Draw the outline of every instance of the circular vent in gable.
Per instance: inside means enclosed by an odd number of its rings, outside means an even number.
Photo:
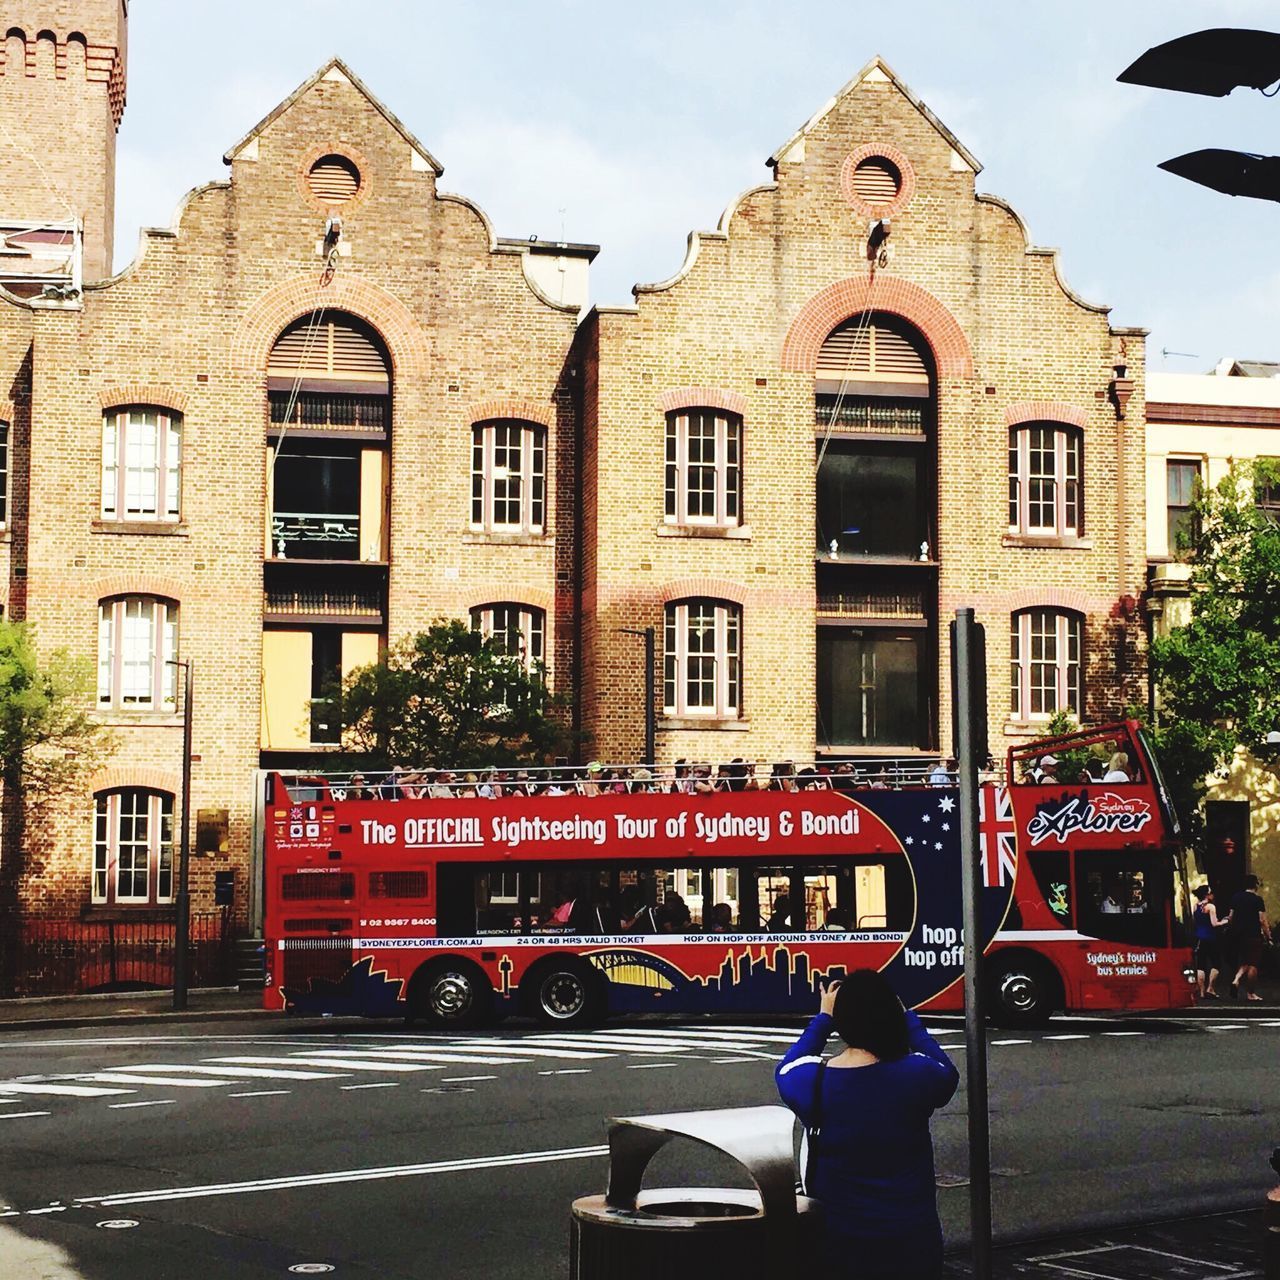
[[[855,168],[852,180],[853,189],[857,196],[867,204],[873,206],[889,204],[896,199],[902,187],[902,176],[898,166],[884,156],[871,155],[860,161]]]
[[[309,169],[307,179],[311,194],[324,205],[336,205],[351,200],[360,189],[361,175],[355,164],[344,155],[328,154],[317,159]]]

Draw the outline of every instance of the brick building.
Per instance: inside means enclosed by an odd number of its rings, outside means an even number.
[[[60,222],[58,245],[83,255],[83,279],[30,252],[0,293],[0,408],[7,482],[0,560],[9,616],[31,622],[40,646],[97,663],[99,712],[122,742],[112,762],[27,850],[21,895],[28,914],[121,913],[172,899],[171,840],[182,752],[176,658],[195,669],[193,806],[217,838],[194,866],[193,906],[209,903],[215,871],[236,873],[235,920],[251,924],[254,770],[332,743],[318,694],[324,682],[440,616],[471,618],[572,692],[592,756],[636,759],[644,734],[642,646],[622,628],[657,631],[660,760],[931,754],[947,748],[947,618],[963,603],[987,625],[992,742],[1032,733],[1061,705],[1095,722],[1141,693],[1142,671],[1133,607],[1144,586],[1143,337],[1072,294],[1005,202],[973,191],[978,162],[877,58],[773,155],[771,181],[742,195],[714,232],[693,235],[685,265],[669,282],[636,288],[634,306],[580,311],[594,246],[500,239],[475,205],[437,189],[441,165],[340,61],[325,66],[227,152],[230,178],[189,192],[171,229],[146,231],[136,261],[107,280],[114,133],[124,101],[124,3],[25,0],[4,48],[3,104],[26,130],[0,159],[0,217]],[[28,170],[37,161],[67,198],[53,209]]]

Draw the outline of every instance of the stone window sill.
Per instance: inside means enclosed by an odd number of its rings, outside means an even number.
[[[1008,533],[1002,539],[1002,546],[1008,548],[1038,548],[1090,550],[1094,547],[1090,538],[1048,536]]]
[[[541,546],[550,547],[554,546],[554,538],[546,533],[527,533],[484,531],[469,531],[462,534],[461,541],[463,545],[484,546]]]
[[[1006,736],[1032,738],[1046,736],[1049,724],[1049,720],[1046,716],[1045,720],[1033,721],[1007,720],[1004,725],[1003,731]]]
[[[701,538],[747,541],[752,540],[752,529],[749,525],[723,526],[665,523],[656,526],[655,534],[660,537],[681,538]]]
[[[657,726],[658,730],[681,731],[746,731],[750,729],[750,719],[721,717],[665,716],[659,719]]]
[[[98,712],[98,720],[104,726],[110,728],[131,728],[136,727],[159,728],[183,728],[183,719],[181,715],[166,711],[159,712],[143,711],[130,712],[118,709],[105,709]]]
[[[96,519],[91,524],[91,530],[95,533],[126,535],[166,536],[189,537],[189,528],[185,522],[119,521]]]

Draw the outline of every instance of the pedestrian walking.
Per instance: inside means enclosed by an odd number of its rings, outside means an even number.
[[[1213,989],[1221,967],[1220,950],[1221,935],[1228,923],[1227,919],[1218,917],[1212,889],[1208,884],[1202,884],[1193,891],[1198,902],[1193,911],[1197,992],[1200,999],[1219,999],[1219,994]]]
[[[812,1271],[867,1280],[938,1280],[942,1272],[943,1240],[937,1208],[930,1116],[953,1098],[959,1079],[957,1068],[912,1010],[906,1012],[883,976],[864,968],[825,988],[817,1016],[782,1060],[775,1074],[780,1097],[805,1125],[807,1138],[805,1190],[822,1204],[824,1254]],[[820,1055],[833,1029],[848,1046],[825,1063]]]
[[[1256,875],[1251,874],[1244,877],[1243,888],[1233,896],[1230,905],[1230,934],[1233,941],[1238,968],[1231,985],[1233,997],[1238,998],[1242,989],[1247,1001],[1261,1001],[1255,989],[1263,947],[1271,943],[1271,931],[1264,901],[1257,892],[1258,880]]]

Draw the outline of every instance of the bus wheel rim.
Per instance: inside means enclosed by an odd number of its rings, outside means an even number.
[[[578,975],[568,972],[558,972],[548,977],[541,986],[542,1007],[549,1016],[556,1018],[569,1018],[581,1011],[586,1001],[586,991],[584,983]]]
[[[1034,1007],[1038,1000],[1038,990],[1035,981],[1027,973],[1013,972],[1006,975],[1002,981],[1000,990],[1002,999],[1007,1006],[1020,1012],[1024,1012]]]
[[[462,1015],[470,1008],[473,997],[472,983],[461,973],[451,972],[439,975],[433,982],[430,991],[430,1003],[432,1012],[441,1017],[456,1017]]]

